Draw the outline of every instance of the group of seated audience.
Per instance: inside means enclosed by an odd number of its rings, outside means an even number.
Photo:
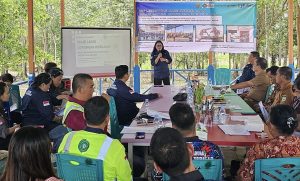
[[[94,80],[89,74],[79,73],[74,76],[72,82],[72,93],[61,90],[61,83],[63,76],[63,71],[56,64],[50,63],[45,65],[45,72],[37,75],[23,97],[21,109],[22,113],[22,129],[19,124],[8,125],[10,113],[4,109],[5,103],[9,102],[9,88],[14,79],[9,76],[2,76],[0,84],[0,149],[9,150],[6,166],[1,180],[38,180],[55,181],[59,180],[54,172],[51,162],[50,153],[67,153],[85,157],[103,160],[103,169],[104,180],[133,180],[135,167],[133,162],[133,173],[126,156],[126,146],[116,139],[111,138],[107,130],[110,121],[109,108],[110,96],[114,98],[120,126],[129,126],[140,111],[135,103],[160,98],[158,93],[145,95],[134,92],[126,83],[130,76],[128,66],[124,65],[116,66],[115,71],[116,79],[112,85],[107,91],[107,95],[93,97],[94,87]],[[259,56],[259,52],[251,52],[249,56],[249,63],[245,68],[241,77],[236,84],[231,86],[232,89],[241,89],[248,88],[249,92],[245,92],[240,96],[259,114],[258,102],[262,101],[270,113],[270,117],[266,124],[266,131],[269,135],[269,138],[252,146],[247,152],[246,156],[237,174],[239,180],[254,180],[254,160],[266,158],[300,157],[300,127],[297,117],[300,112],[300,77],[296,78],[294,84],[291,80],[293,71],[288,67],[281,67],[273,66],[267,69],[267,60]],[[194,112],[187,103],[176,103],[171,106],[169,112],[172,128],[159,128],[152,137],[150,145],[150,153],[153,158],[155,170],[153,176],[153,180],[162,180],[162,172],[169,175],[171,181],[180,180],[198,181],[204,179],[200,172],[194,167],[192,160],[215,159],[220,159],[224,170],[224,158],[222,152],[218,146],[211,142],[200,140],[196,133],[196,120]],[[58,114],[57,110],[64,106],[64,114]]]

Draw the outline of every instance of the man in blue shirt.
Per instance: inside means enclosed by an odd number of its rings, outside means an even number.
[[[244,68],[242,74],[236,82],[236,84],[243,82],[248,81],[254,78],[255,76],[255,74],[253,70],[252,71],[254,61],[260,57],[259,52],[255,51],[252,51],[249,55],[248,59],[248,63]]]
[[[115,73],[116,79],[112,86],[108,89],[107,90],[108,95],[112,96],[115,98],[117,113],[120,125],[127,126],[131,124],[133,118],[138,114],[139,110],[140,109],[136,106],[136,102],[142,102],[146,99],[150,100],[155,99],[159,97],[157,93],[145,95],[140,94],[135,92],[131,88],[126,85],[126,83],[130,76],[127,65],[120,65],[115,68]]]

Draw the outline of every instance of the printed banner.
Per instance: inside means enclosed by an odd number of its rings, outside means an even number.
[[[185,0],[179,1],[155,1],[137,0],[136,5],[137,16],[136,19],[137,23],[136,34],[138,37],[137,52],[152,52],[155,41],[159,40],[163,41],[165,48],[170,52],[206,52],[208,51],[230,53],[247,53],[256,50],[256,1],[189,1]]]

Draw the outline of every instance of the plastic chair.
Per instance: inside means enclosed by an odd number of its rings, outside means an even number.
[[[103,161],[101,160],[94,159],[73,155],[62,153],[58,154],[56,154],[58,176],[64,180],[65,181],[103,181]]]
[[[272,94],[275,88],[275,84],[271,84],[273,85],[269,85],[267,89],[266,95],[264,100],[265,104],[266,102]]]
[[[114,97],[110,96],[109,106],[110,108],[110,112],[109,110],[110,116],[110,123],[111,137],[115,139],[121,139],[121,135],[122,136],[120,132],[122,131],[123,127],[124,126],[119,125],[119,121],[118,120],[116,106],[115,102]]]
[[[219,68],[215,70],[215,79],[216,85],[229,85],[231,81],[231,73],[229,69],[225,68]]]
[[[280,181],[278,180],[285,181],[289,181],[287,180],[293,181],[300,180],[300,158],[294,157],[289,157],[287,158],[272,158],[255,160],[255,181],[267,180],[270,181]]]
[[[217,181],[222,180],[222,160],[220,159],[207,159],[203,160],[193,160],[193,163],[196,169],[198,169],[206,181],[207,180],[211,180]],[[163,176],[163,181],[169,181],[169,177],[168,175],[164,173]]]
[[[213,65],[209,65],[207,68],[208,77],[208,81],[211,81],[213,85],[214,83],[215,85],[215,75],[214,77],[215,73],[215,70]]]

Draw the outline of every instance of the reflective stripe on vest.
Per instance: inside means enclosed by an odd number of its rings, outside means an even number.
[[[105,157],[111,144],[113,141],[113,139],[107,136],[106,137],[106,138],[103,143],[99,152],[97,159],[104,160]]]
[[[84,110],[84,109],[80,104],[73,102],[68,101],[66,104],[63,117],[62,123],[64,124],[65,121],[68,115],[72,110],[76,110],[82,112],[83,114]]]
[[[72,131],[69,135],[66,141],[64,148],[64,152],[69,152],[70,144],[71,146],[71,141],[76,132],[74,131]]]
[[[113,141],[113,139],[108,136],[107,135],[102,145],[98,154],[97,159],[104,160],[105,157],[107,153],[109,148]],[[74,136],[76,132],[77,131],[73,131],[69,134],[64,147],[64,151],[65,153],[69,153],[69,151],[71,144],[72,139]]]

